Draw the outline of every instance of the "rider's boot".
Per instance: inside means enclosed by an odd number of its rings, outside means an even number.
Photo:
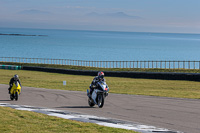
[[[90,85],[90,88],[89,86],[90,90],[88,94],[88,96],[91,100],[93,89]]]
[[[9,86],[8,90],[8,94],[10,94],[10,92],[11,88]]]
[[[91,100],[91,94],[89,92],[88,96]]]
[[[88,96],[91,100],[92,96],[92,92],[93,92],[90,88],[90,93],[89,91]]]

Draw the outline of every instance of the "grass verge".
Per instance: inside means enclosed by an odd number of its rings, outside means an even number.
[[[110,89],[110,93],[128,94],[137,95],[162,96],[160,97],[170,97],[185,98],[200,99],[200,82],[188,81],[165,80],[143,79],[124,78],[114,77],[105,77],[108,85],[109,85]],[[92,76],[72,75],[64,74],[50,73],[33,71],[17,70],[1,70],[0,68],[0,83],[3,84],[8,84],[10,79],[14,74],[18,74],[22,83],[22,86],[27,86],[40,88],[57,89],[67,90],[80,91],[86,91],[86,89],[88,89],[91,82],[93,78]],[[67,85],[63,87],[63,81],[67,81]]]
[[[77,132],[82,133],[101,133],[105,132],[122,133],[136,133],[136,132],[128,130],[113,128],[102,126],[96,124],[79,122],[77,121],[69,120],[55,117],[33,112],[25,111],[20,111],[6,107],[0,107],[0,132],[3,133],[25,133],[23,132],[30,133],[41,133],[39,132],[47,133],[51,133],[55,132],[60,133],[73,133]]]

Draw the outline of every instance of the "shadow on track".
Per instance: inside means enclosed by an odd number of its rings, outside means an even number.
[[[10,100],[0,100],[1,101],[12,101]]]
[[[89,106],[62,106],[60,107],[55,107],[58,108],[93,108]]]

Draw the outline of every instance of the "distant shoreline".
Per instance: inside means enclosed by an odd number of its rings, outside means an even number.
[[[4,34],[0,33],[0,35],[15,36],[48,36],[46,35],[32,35],[20,34]]]

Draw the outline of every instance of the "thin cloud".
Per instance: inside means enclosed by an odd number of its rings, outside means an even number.
[[[97,8],[95,7],[91,7],[77,6],[65,6],[61,8],[73,9],[82,9],[93,10]],[[62,7],[58,7],[60,8]]]
[[[28,10],[24,10],[17,13],[20,14],[26,14],[31,15],[29,14],[36,15],[40,15],[45,14],[43,15],[51,14],[53,14],[47,11],[43,11],[35,9],[30,9]]]
[[[136,19],[140,19],[143,18],[139,16],[135,16],[129,15],[123,12],[119,12],[109,13],[103,13],[101,14],[96,12],[92,12],[87,14],[86,15],[86,16],[93,17],[106,17],[119,18],[123,18]]]

